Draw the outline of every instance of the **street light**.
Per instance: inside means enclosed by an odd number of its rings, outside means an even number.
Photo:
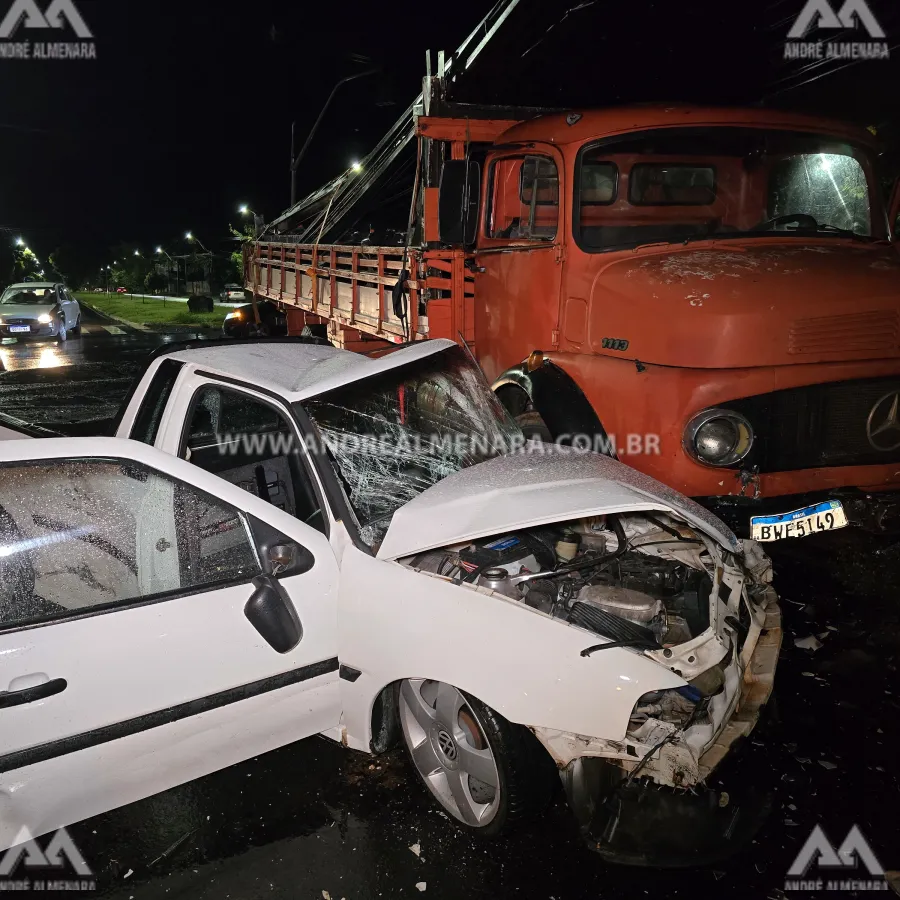
[[[15,244],[20,247],[25,245],[24,239],[20,237],[16,237]]]
[[[363,167],[359,161],[353,161],[350,167],[353,172],[357,173],[361,172]]]
[[[244,204],[239,207],[239,213],[242,215],[247,215],[252,213],[256,215],[255,211],[250,208],[247,204]]]
[[[299,152],[294,156],[294,123],[292,123],[292,138],[290,171],[291,175],[291,206],[296,205],[297,173],[298,168],[332,101],[341,86],[351,81],[380,72],[379,67],[373,67],[363,71],[347,76],[339,80],[332,90]]]
[[[205,247],[201,241],[192,234],[189,230],[185,235],[186,241],[191,242],[196,241],[206,254],[211,252]]]
[[[139,257],[141,254],[139,250],[137,249],[136,248],[133,255],[137,257]]]
[[[178,295],[179,289],[179,275],[180,277],[179,267],[177,261],[171,257],[171,256],[162,246],[158,246],[155,251],[157,255],[163,255],[167,257],[172,264],[173,262],[175,273],[175,294]],[[168,289],[168,282],[167,287]]]

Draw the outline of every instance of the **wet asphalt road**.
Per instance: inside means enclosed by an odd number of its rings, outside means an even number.
[[[0,413],[37,425],[71,434],[96,434],[115,416],[135,374],[142,368],[149,354],[163,343],[220,336],[217,330],[205,329],[191,330],[184,328],[167,332],[143,331],[117,323],[82,305],[82,335],[70,337],[63,345],[55,341],[0,340]]]
[[[561,797],[545,816],[503,839],[489,842],[466,837],[431,803],[401,751],[374,760],[315,737],[73,827],[71,832],[96,873],[101,894],[123,900],[161,898],[258,900],[262,898],[346,898],[350,900],[420,896],[415,884],[424,882],[430,898],[602,898],[606,900],[723,895],[753,899],[781,897],[786,871],[816,823],[833,839],[839,843],[853,824],[860,826],[886,870],[900,868],[900,768],[896,750],[900,736],[897,665],[900,654],[900,543],[851,531],[798,541],[777,551],[777,586],[784,599],[785,639],[772,713],[728,773],[773,790],[773,810],[756,841],[727,862],[710,868],[676,871],[639,870],[608,865],[584,848]],[[816,652],[794,648],[794,637],[822,634],[824,647]],[[422,850],[418,858],[408,848],[416,843]]]
[[[98,879],[98,894],[118,900],[303,898],[361,900],[422,896],[415,884],[425,882],[425,898],[604,898],[725,896],[756,899],[781,897],[786,871],[816,823],[834,842],[840,842],[854,823],[862,829],[886,869],[900,869],[900,765],[896,748],[900,739],[900,590],[900,541],[850,530],[794,541],[775,548],[776,586],[783,600],[785,638],[771,713],[723,775],[773,789],[773,810],[755,843],[715,867],[678,871],[641,870],[610,866],[584,848],[561,796],[542,818],[499,840],[488,842],[465,837],[432,803],[400,750],[375,759],[314,737],[129,806],[74,825],[70,831]],[[88,416],[110,415],[112,387],[122,387],[147,351],[167,337],[107,330],[94,318],[83,337],[53,351],[65,362],[78,363],[67,380],[74,399],[46,415],[60,422],[83,401]],[[10,374],[0,376],[0,411],[29,409],[43,373],[23,369],[42,365],[47,347],[3,344],[0,355]],[[112,364],[116,373],[98,390],[76,375],[80,368]],[[820,634],[825,645],[816,652],[795,648],[794,637]],[[422,849],[418,858],[408,848],[414,843]]]

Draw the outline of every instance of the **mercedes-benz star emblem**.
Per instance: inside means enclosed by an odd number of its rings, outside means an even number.
[[[889,452],[900,448],[900,390],[895,390],[884,395],[875,403],[869,413],[866,424],[866,431],[868,442],[873,449],[884,452]]]

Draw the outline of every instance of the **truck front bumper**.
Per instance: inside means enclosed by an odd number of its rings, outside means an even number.
[[[694,497],[695,501],[711,511],[728,524],[738,537],[750,537],[750,520],[752,516],[781,514],[829,500],[840,500],[850,524],[874,532],[895,531],[900,529],[900,490],[869,491],[855,488],[836,488],[827,490],[760,498],[734,496]]]

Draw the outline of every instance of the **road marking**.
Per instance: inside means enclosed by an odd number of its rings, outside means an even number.
[[[107,326],[105,325],[101,327],[110,334],[117,335],[127,334],[123,329],[117,326]]]

